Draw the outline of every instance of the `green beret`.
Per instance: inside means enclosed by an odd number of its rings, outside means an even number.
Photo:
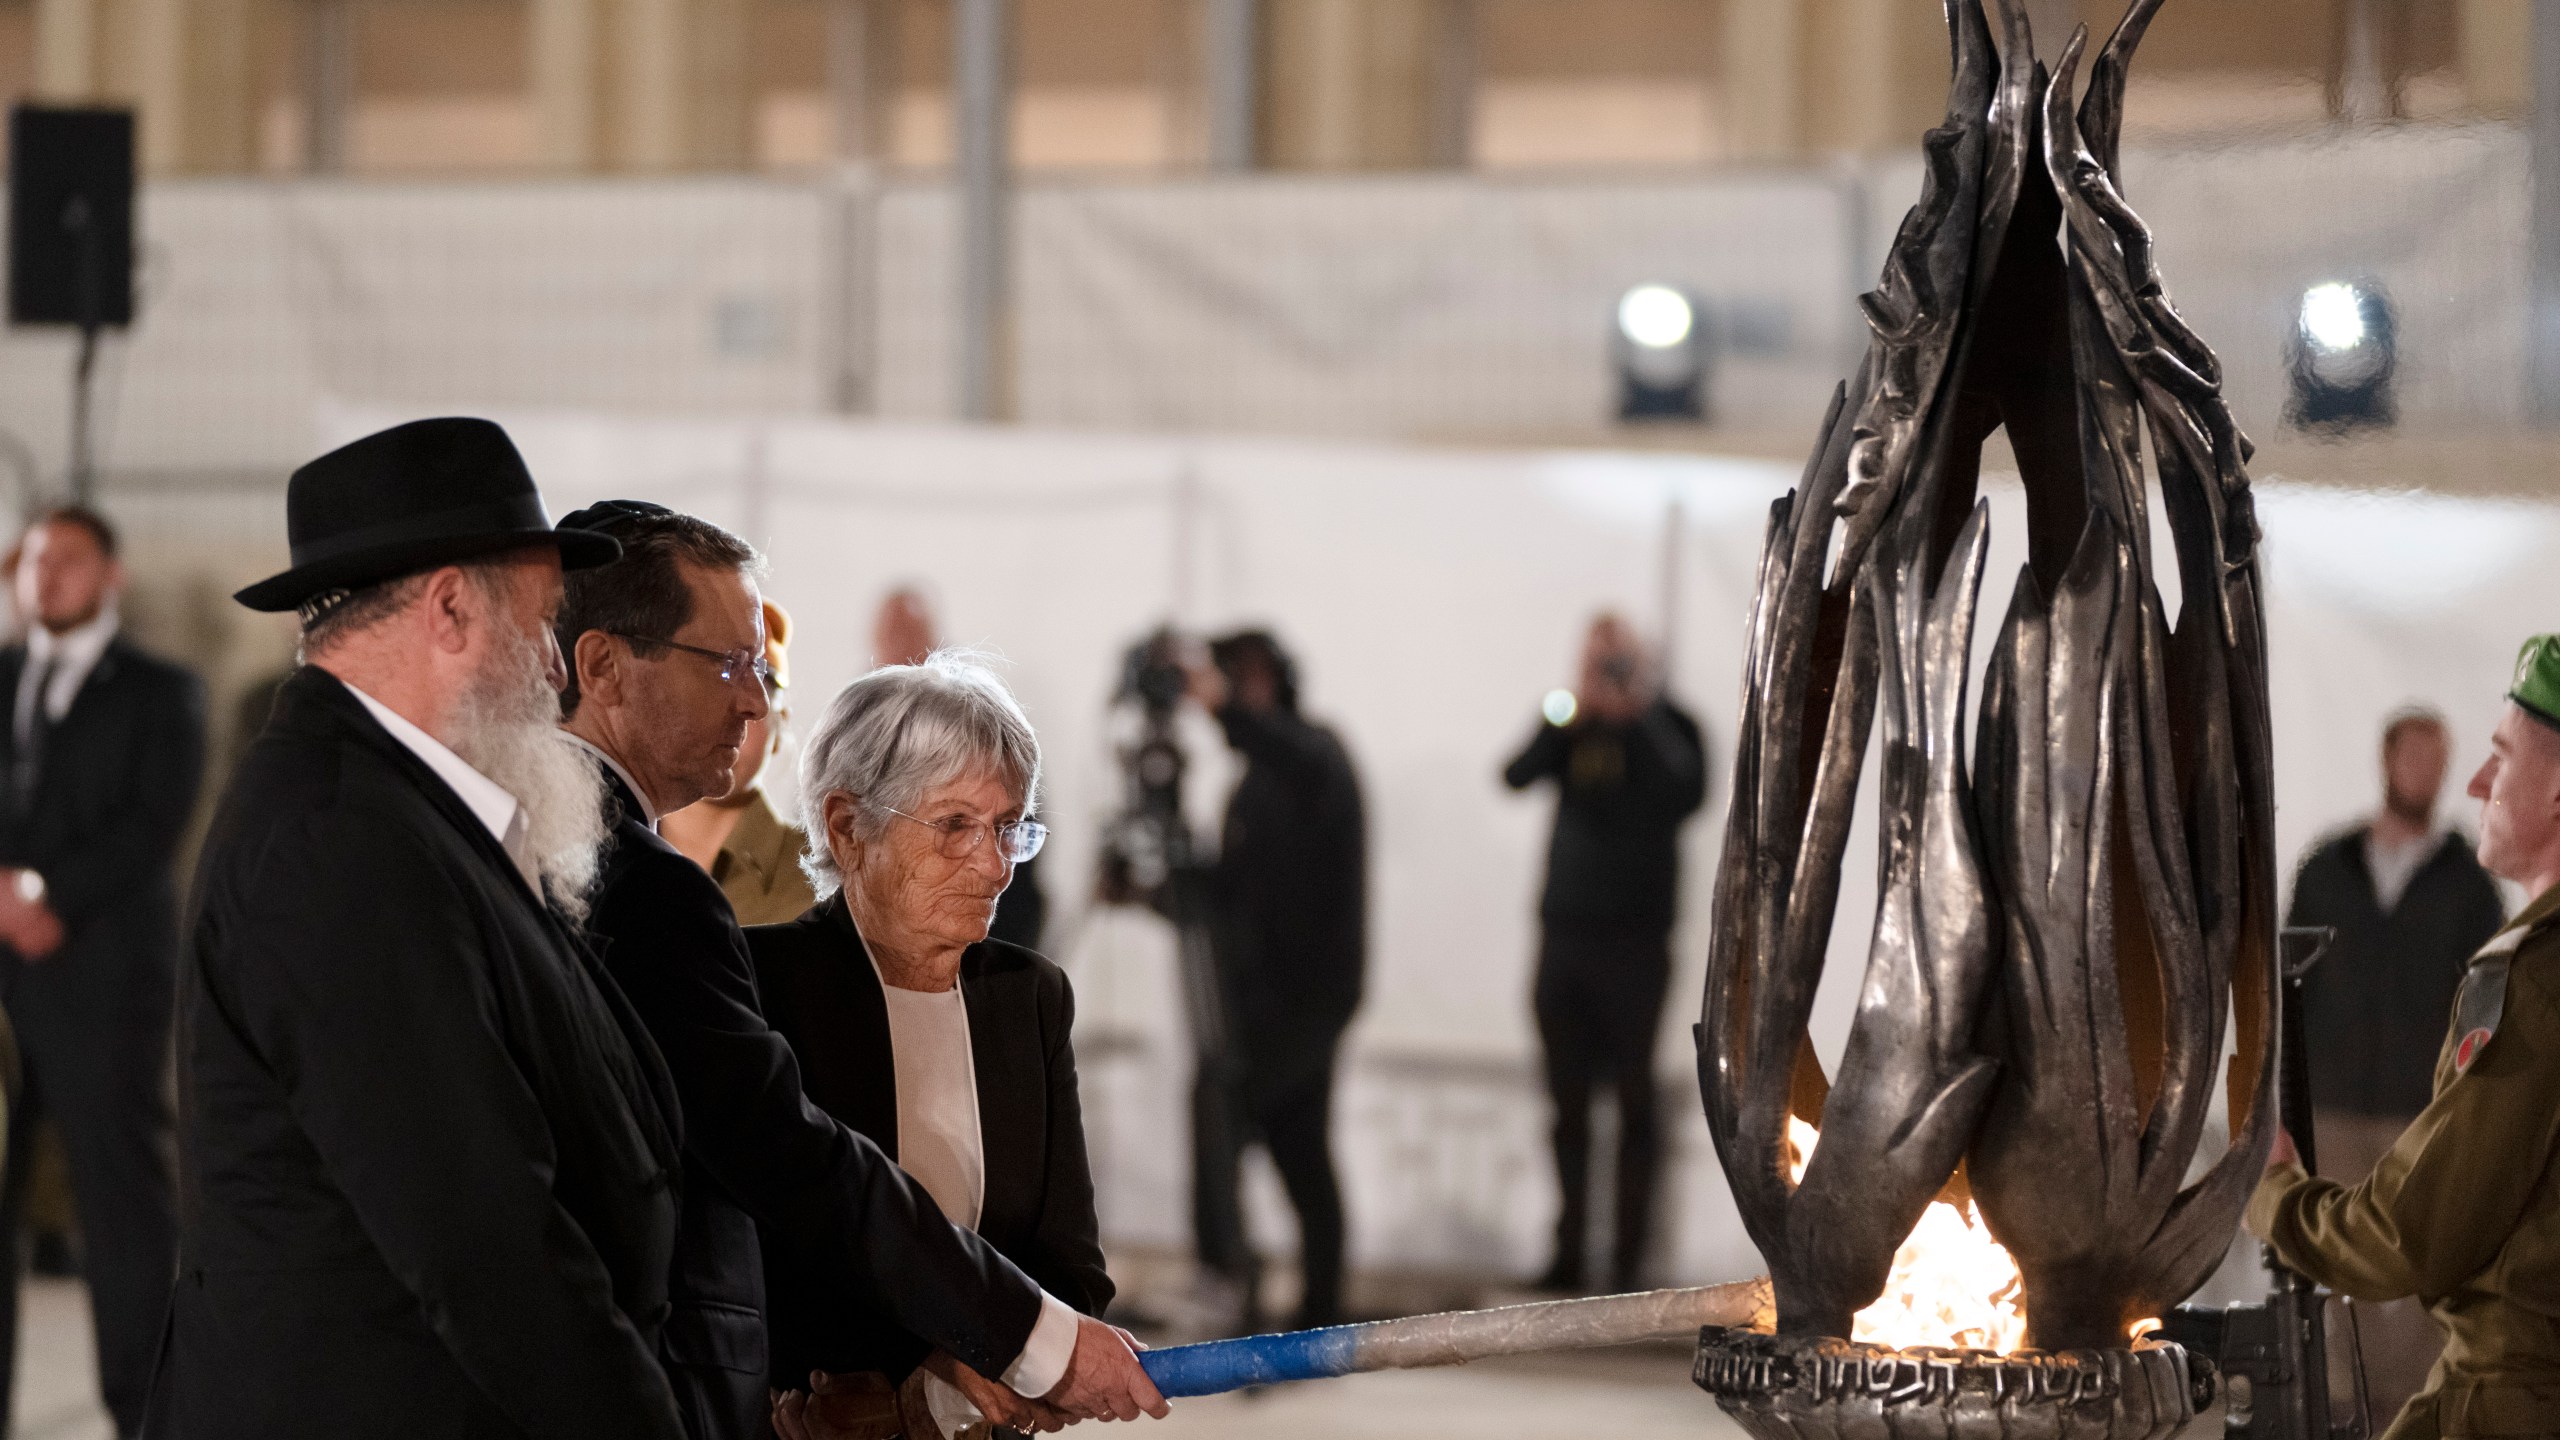
[[[2546,725],[2560,728],[2560,635],[2546,634],[2527,640],[2520,653],[2508,698]]]

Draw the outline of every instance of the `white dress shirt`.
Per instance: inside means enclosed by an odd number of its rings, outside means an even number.
[[[31,626],[26,637],[27,659],[21,675],[13,710],[14,731],[23,745],[33,723],[37,697],[33,692],[33,678],[50,670],[42,701],[44,718],[58,724],[68,712],[76,696],[118,632],[120,619],[117,607],[111,600],[90,621],[58,635],[39,624]]]
[[[641,822],[653,832],[658,830],[660,817],[646,792],[626,768],[613,756],[574,732],[563,730],[563,734],[603,764],[630,792],[641,809]]]
[[[2369,829],[2366,836],[2366,858],[2380,908],[2385,915],[2395,911],[2416,875],[2444,844],[2447,835],[2441,831],[2433,831],[2395,845],[2384,842],[2377,829]]]
[[[965,998],[957,982],[941,993],[906,990],[889,984],[872,959],[887,1010],[897,1104],[898,1163],[928,1192],[951,1222],[975,1233],[983,1212],[985,1158]],[[1002,1384],[1030,1398],[1045,1395],[1063,1376],[1076,1344],[1077,1318],[1073,1308],[1043,1290],[1040,1317],[1020,1356],[1001,1378]],[[927,1377],[930,1405],[946,1436],[982,1418],[961,1393],[937,1377]]]
[[[539,871],[529,848],[529,822],[519,801],[421,728],[351,684],[347,687],[379,723],[432,770],[464,803],[496,839],[536,895],[541,895]]]

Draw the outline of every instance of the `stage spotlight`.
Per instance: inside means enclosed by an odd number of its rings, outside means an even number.
[[[2390,425],[2395,417],[2391,386],[2396,368],[2396,324],[2388,298],[2378,284],[2333,281],[2312,286],[2302,294],[2288,346],[2291,396],[2287,419],[2297,427],[2339,429]]]
[[[1618,303],[1613,347],[1620,379],[1619,419],[1626,420],[1665,419],[1697,421],[1705,417],[1705,332],[1695,302],[1681,290],[1662,283],[1646,283],[1627,290]]]

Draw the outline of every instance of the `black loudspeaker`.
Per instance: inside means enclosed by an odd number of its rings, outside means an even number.
[[[135,185],[135,118],[132,110],[21,105],[13,108],[10,119],[8,230],[8,316],[10,323],[122,327],[133,320],[133,216]]]

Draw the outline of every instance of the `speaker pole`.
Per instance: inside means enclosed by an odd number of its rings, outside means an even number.
[[[74,195],[65,207],[64,226],[71,233],[77,256],[77,279],[79,340],[74,371],[70,442],[69,487],[72,503],[84,506],[92,504],[95,476],[92,424],[92,388],[101,315],[101,305],[97,230],[86,195]]]

